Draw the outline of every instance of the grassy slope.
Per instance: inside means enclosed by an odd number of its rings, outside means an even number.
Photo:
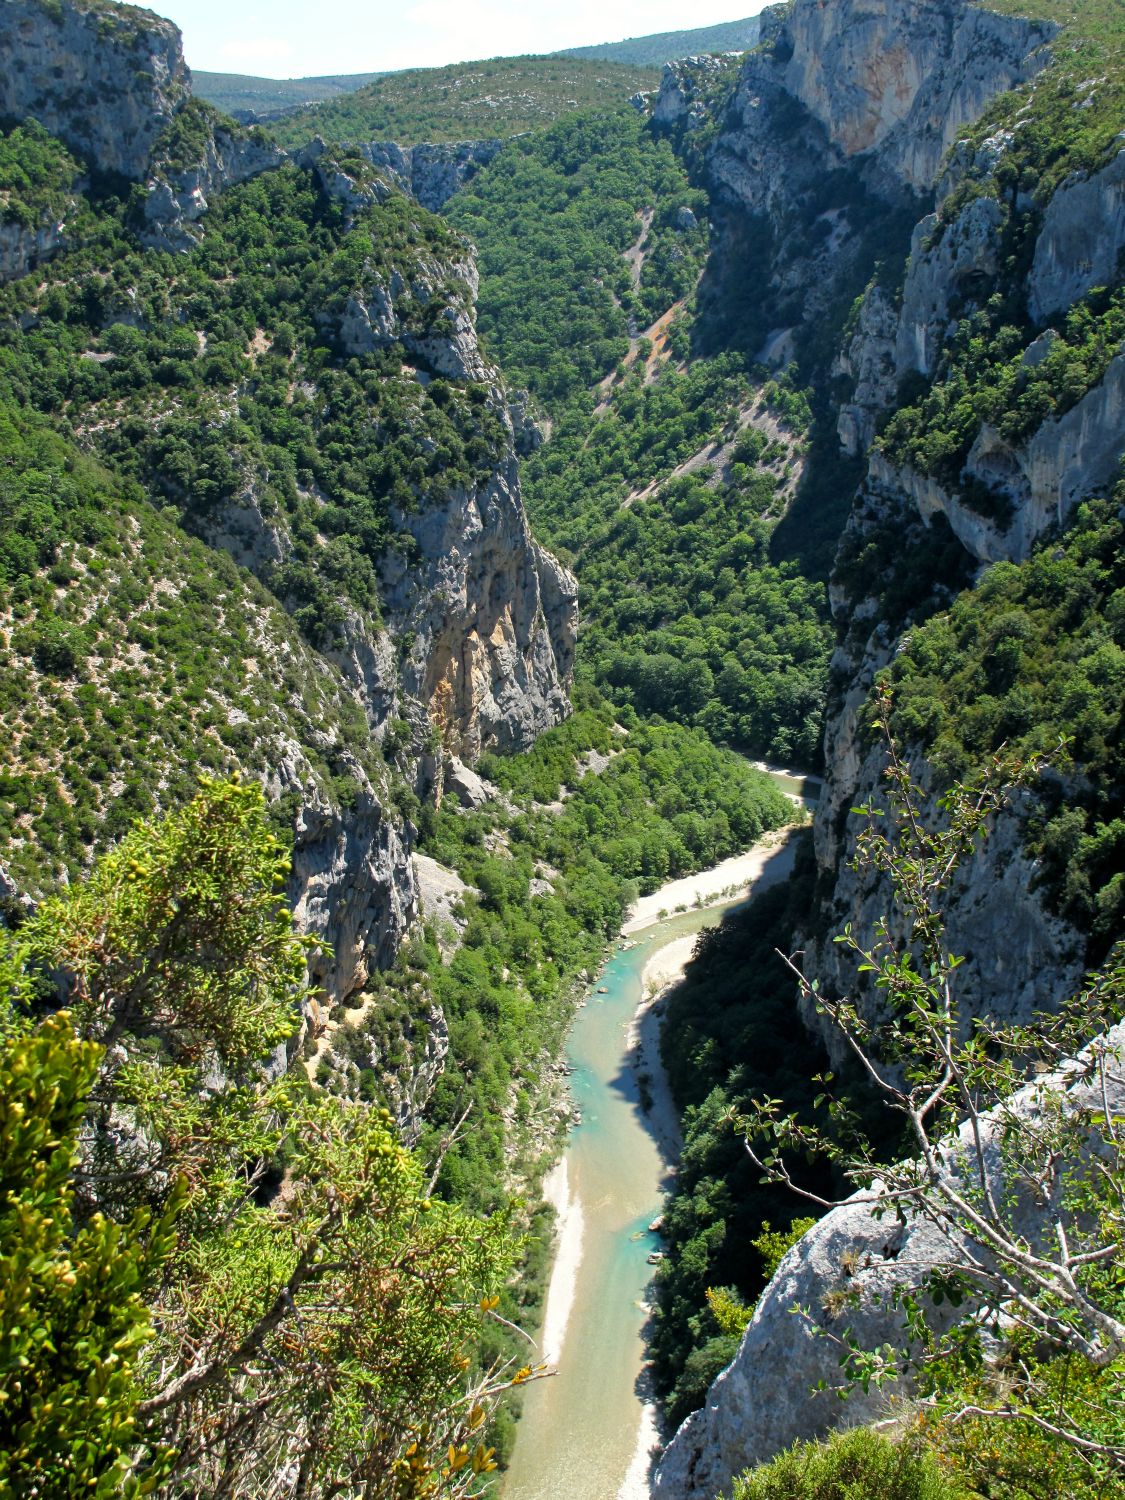
[[[636,65],[661,65],[665,62],[691,55],[713,52],[744,51],[756,46],[760,25],[759,17],[755,16],[699,28],[658,33],[615,42],[567,49],[560,55],[588,58],[598,58]]]
[[[294,148],[318,134],[331,140],[393,140],[402,145],[499,137],[539,128],[570,112],[619,104],[637,90],[651,88],[658,80],[658,71],[613,63],[554,57],[521,57],[496,59],[391,74],[348,96],[293,113],[271,127],[281,143]]]
[[[247,75],[221,73],[192,69],[194,93],[228,113],[239,111],[263,112],[299,108],[308,104],[350,93],[386,75],[378,71],[341,75],[314,76],[283,80]]]
[[[193,69],[194,92],[227,112],[292,110],[352,93],[388,75],[386,71],[280,79]],[[554,57],[609,61],[641,68],[659,68],[665,61],[697,53],[745,50],[756,44],[759,26],[757,16],[705,27],[652,34],[614,42],[560,50]],[[412,70],[417,73],[447,73],[448,69]]]

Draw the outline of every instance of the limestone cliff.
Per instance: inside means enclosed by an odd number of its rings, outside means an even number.
[[[183,59],[179,31],[174,25],[138,8],[95,0],[59,0],[54,5],[38,0],[5,0],[0,12],[0,32],[8,57],[19,62],[0,69],[0,115],[16,119],[35,117],[49,132],[60,137],[95,170],[136,180],[144,178],[159,134],[190,97],[190,75]]]
[[[403,147],[391,142],[380,141],[361,144],[358,148],[371,163],[426,208],[435,212],[440,211],[454,194],[500,151],[504,141],[498,139],[454,143],[425,144]]]
[[[158,156],[150,165],[142,211],[141,241],[150,247],[174,253],[190,249],[203,238],[202,222],[210,198],[225,188],[240,183],[281,164],[286,155],[279,148],[256,135],[224,127],[218,120],[208,120],[199,159],[187,164],[170,164]]]
[[[0,114],[20,122],[34,116],[73,150],[82,172],[125,178],[136,184],[125,225],[144,249],[169,253],[186,265],[206,234],[208,212],[217,194],[282,166],[297,176],[337,248],[360,223],[373,249],[342,297],[329,251],[318,265],[324,277],[287,288],[317,350],[288,395],[324,413],[332,399],[316,381],[328,360],[364,362],[367,382],[394,388],[385,405],[426,457],[437,448],[422,394],[437,381],[446,401],[482,415],[474,451],[447,485],[419,459],[390,500],[361,494],[366,477],[350,479],[347,500],[391,511],[365,559],[371,584],[366,597],[326,597],[332,628],[292,624],[301,600],[292,585],[296,509],[313,518],[331,502],[314,478],[315,420],[289,512],[270,491],[270,461],[236,456],[224,492],[204,506],[163,467],[145,476],[157,505],[172,502],[230,584],[232,620],[258,607],[255,655],[244,672],[276,706],[267,732],[239,706],[221,702],[222,727],[292,828],[293,858],[288,894],[298,926],[320,944],[310,959],[309,1038],[332,1011],[378,1008],[370,995],[418,918],[411,827],[394,803],[410,782],[422,795],[440,790],[443,756],[471,760],[485,747],[520,748],[566,715],[576,632],[575,581],[532,539],[520,495],[515,444],[528,445],[530,419],[479,349],[475,324],[476,269],[469,247],[401,195],[401,186],[434,203],[488,158],[491,144],[415,150],[400,159],[343,165],[318,143],[294,159],[193,100],[176,28],[146,12],[92,0],[3,0],[0,37],[16,65],[0,70]],[[135,329],[139,341],[168,328],[201,326],[176,277],[153,272],[168,296],[146,303],[137,281],[116,284],[90,322],[87,373],[111,368],[117,355],[99,346],[105,330]],[[404,1130],[414,1130],[449,1050],[445,1020],[428,995],[420,995],[400,1041],[408,1061],[387,1085]],[[61,216],[6,222],[0,200],[0,278],[14,278],[67,245]],[[250,416],[256,362],[270,351],[270,338],[250,324],[242,370],[225,383],[208,419],[220,426]],[[156,427],[173,406],[158,379],[140,398],[130,391],[139,431]],[[124,401],[82,429],[86,449],[107,463]],[[304,544],[316,559],[332,539],[305,520]],[[191,780],[170,744],[163,784]],[[399,212],[383,243],[377,209],[394,197]],[[158,598],[176,599],[184,583],[166,567]],[[376,422],[377,393],[353,420]],[[240,579],[223,552],[257,577]],[[32,286],[25,328],[38,317]],[[51,209],[70,191],[61,179]]]
[[[1006,388],[1022,394],[1041,367],[1063,368],[1068,311],[1084,299],[1094,321],[1121,277],[1125,177],[1119,138],[1072,171],[1033,182],[1022,134],[1039,79],[1050,83],[1052,26],[994,14],[958,0],[842,0],[835,5],[796,0],[763,16],[763,45],[724,92],[715,71],[679,63],[668,69],[654,115],[695,157],[719,210],[720,241],[708,278],[723,291],[749,273],[761,287],[763,347],[801,347],[813,379],[830,374],[840,445],[866,468],[842,538],[829,598],[838,630],[825,735],[825,784],[816,815],[817,903],[800,943],[806,975],[828,993],[862,994],[863,978],[833,936],[848,922],[863,940],[893,904],[887,880],[852,868],[861,820],[851,809],[880,799],[885,754],[867,724],[873,678],[895,660],[913,623],[944,607],[991,562],[1020,562],[1084,500],[1110,490],[1125,452],[1124,351],[1110,341],[1062,398],[987,420],[971,411],[957,447],[914,408],[913,426],[887,420],[949,377],[974,315],[983,330],[997,304],[1008,309]],[[831,1214],[786,1260],[762,1300],[737,1359],[676,1437],[661,1466],[655,1491],[670,1500],[712,1496],[743,1466],[765,1460],[794,1440],[870,1416],[873,1407],[809,1396],[826,1354],[786,1312],[795,1299],[815,1303],[839,1281],[839,1251],[846,1242],[871,1249],[869,1281],[923,1268],[934,1251],[914,1229],[884,1271],[885,1230],[858,1207]],[[970,958],[962,972],[966,1007],[1021,1021],[1073,991],[1085,965],[1086,936],[1053,911],[1024,834],[1034,799],[1021,794],[958,876],[946,904],[950,945]],[[905,745],[911,769],[924,791],[938,780],[918,745]],[[816,325],[845,327],[838,347],[825,352]],[[1076,109],[1096,102],[1097,79],[1075,86]],[[899,252],[890,227],[904,216],[915,228]],[[908,554],[921,578],[912,588],[897,587]],[[845,325],[853,288],[863,292]]]
[[[866,1194],[860,1194],[828,1214],[786,1254],[758,1302],[736,1358],[711,1388],[706,1405],[687,1420],[664,1455],[654,1487],[656,1500],[702,1500],[729,1493],[731,1477],[768,1459],[797,1440],[822,1437],[836,1428],[874,1421],[885,1413],[888,1397],[907,1390],[905,1384],[852,1390],[844,1404],[833,1391],[839,1377],[839,1350],[793,1311],[802,1306],[820,1318],[825,1297],[832,1292],[855,1295],[846,1320],[862,1347],[874,1349],[887,1342],[901,1347],[903,1318],[890,1299],[896,1285],[919,1289],[930,1271],[949,1262],[952,1247],[941,1227],[921,1217],[898,1224],[892,1211],[876,1218]],[[1063,1073],[1030,1084],[1005,1106],[1009,1116],[1035,1118],[1045,1091],[1065,1088],[1070,1109],[1100,1105],[1095,1083],[1077,1073]],[[1003,1122],[986,1116],[982,1130],[984,1154],[998,1198],[1003,1179],[998,1139]],[[1031,1241],[1044,1228],[1042,1208],[1029,1196],[1015,1200],[1015,1224]],[[948,1305],[926,1308],[934,1330],[945,1330],[960,1314]],[[1112,1068],[1108,1088],[1111,1109],[1125,1102],[1125,1082]],[[957,1152],[946,1148],[942,1165],[948,1179],[959,1180]],[[1125,1027],[1118,1026],[1105,1038],[1111,1051],[1125,1043]],[[968,1159],[969,1127],[961,1134],[962,1164]]]

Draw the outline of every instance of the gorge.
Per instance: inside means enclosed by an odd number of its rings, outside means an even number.
[[[0,35],[0,943],[4,1054],[85,1078],[60,1187],[75,1234],[135,1235],[137,1343],[112,1399],[128,1414],[90,1443],[97,1493],[342,1495],[468,1494],[499,1461],[505,1495],[715,1497],[795,1443],[878,1418],[918,1389],[905,1375],[845,1403],[813,1389],[836,1378],[838,1349],[790,1313],[840,1300],[840,1265],[884,1233],[854,1206],[820,1216],[775,1266],[760,1246],[807,1210],[757,1179],[733,1124],[765,1092],[811,1121],[819,1074],[834,1070],[888,1163],[904,1148],[848,1075],[849,1044],[825,1010],[854,996],[858,1028],[887,1025],[886,997],[862,959],[878,942],[917,943],[889,868],[869,863],[868,807],[884,813],[894,755],[917,783],[933,839],[949,825],[941,797],[1008,756],[1022,767],[940,896],[962,1028],[1038,1026],[1097,972],[1114,1020],[1125,909],[1125,385],[1125,21],[1115,0],[795,0],[763,10],[748,51],[706,46],[654,68],[648,54],[504,60],[379,77],[254,125],[239,124],[197,95],[173,24],[112,0],[2,0]],[[778,834],[795,810],[762,761],[823,774],[811,829],[792,835],[792,870],[699,942],[684,985],[665,1003],[661,1047],[684,1137],[651,1266],[662,1166],[618,1049],[648,953],[704,923],[692,910],[605,961],[633,904]],[[525,1385],[526,1339],[542,1320],[553,1238],[542,1179],[565,1148],[592,1246],[568,1334],[579,1372]],[[368,1298],[362,1359],[335,1344],[350,1288],[301,1292],[316,1240],[344,1234]],[[260,973],[216,935],[276,888],[303,947]],[[872,1346],[896,1337],[878,1302],[891,1283],[919,1288],[945,1252],[918,1235],[900,1265],[844,1277]],[[79,1493],[67,1426],[42,1439],[41,1396],[19,1377],[25,1436],[3,1462],[48,1464],[45,1493]],[[241,979],[200,1022],[160,999],[174,950],[196,975],[216,945]],[[374,1244],[338,1195],[394,1159],[402,1239]],[[651,1475],[634,1451],[643,1346],[647,1400],[662,1402],[664,1451]],[[963,1494],[1036,1493],[983,1488],[974,1435],[944,1461]],[[1103,1434],[1094,1477],[1066,1478],[1076,1499],[1114,1491],[1120,1456]],[[403,1382],[361,1419],[372,1349]],[[417,1264],[433,1274],[417,1304],[379,1269]],[[427,1258],[437,1243],[470,1247],[448,1287]],[[105,1154],[127,1156],[136,1188],[118,1199]],[[182,1132],[157,1104],[165,1089],[196,1121]],[[815,1180],[826,1199],[852,1189],[830,1172]],[[241,1018],[265,994],[257,1043]],[[797,955],[803,989],[773,950]]]

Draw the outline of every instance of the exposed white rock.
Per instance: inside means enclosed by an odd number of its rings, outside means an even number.
[[[357,149],[378,169],[385,172],[395,183],[430,211],[439,212],[458,190],[497,155],[503,145],[501,138],[457,143],[426,144],[404,147],[391,142],[373,142],[360,144]]]
[[[0,54],[6,58],[0,70],[0,116],[37,119],[51,134],[58,135],[96,170],[140,181],[146,173],[158,135],[190,96],[190,75],[183,60],[179,30],[170,22],[132,6],[95,6],[60,0],[50,6],[34,0],[5,0],[0,9]]]
[[[943,157],[965,125],[976,120],[992,97],[1035,74],[1048,61],[1043,44],[1055,34],[1055,25],[998,15],[960,0],[843,0],[827,5],[800,1],[762,30],[772,40],[774,65],[783,87],[824,127],[831,143],[846,157],[869,155],[877,159],[882,174],[919,193],[931,188]]]
[[[347,353],[368,354],[396,342],[435,374],[459,381],[498,382],[498,374],[481,353],[475,329],[475,300],[480,279],[474,262],[467,257],[443,262],[422,258],[388,272],[367,265],[360,283],[339,313],[326,311],[318,316],[323,326],[332,330]],[[430,316],[430,304],[437,298],[442,304],[436,317]],[[400,312],[400,303],[411,310],[405,317]]]
[[[854,382],[851,400],[840,407],[837,429],[843,451],[854,456],[867,450],[875,434],[875,415],[889,405],[895,393],[898,377],[896,354],[899,320],[897,313],[886,294],[877,284],[867,291],[860,307],[854,334],[833,365],[832,375],[850,377]]]
[[[53,254],[62,244],[66,221],[51,218],[36,226],[27,226],[13,220],[0,221],[0,284],[23,276]]]
[[[449,757],[445,770],[444,787],[464,808],[475,810],[499,796],[498,789],[455,757]]]
[[[462,880],[456,872],[447,868],[429,856],[415,853],[413,859],[420,917],[424,921],[433,923],[443,959],[447,959],[458,947],[467,922],[460,910],[460,905],[466,896],[475,894],[475,889]]]
[[[1094,287],[1109,285],[1116,279],[1119,257],[1125,246],[1125,148],[1100,171],[1091,176],[1078,175],[1063,183],[1050,199],[1037,242],[1029,284],[1029,309],[1039,323],[1063,310]]]
[[[1108,486],[1118,471],[1125,445],[1125,353],[1112,359],[1103,379],[1063,416],[1045,421],[1025,444],[1013,445],[988,424],[983,424],[966,461],[964,473],[1012,501],[1012,519],[1006,526],[992,521],[931,477],[904,466],[894,466],[877,450],[869,456],[869,482],[907,497],[926,522],[942,513],[967,551],[981,563],[1026,560],[1036,540],[1050,525],[1063,523],[1077,504]]]
[[[203,159],[189,168],[172,171],[160,170],[146,182],[147,193],[143,210],[144,223],[140,233],[142,242],[155,248],[173,252],[189,250],[202,240],[201,222],[211,196],[225,188],[248,180],[281,164],[286,155],[277,146],[248,134],[216,130],[208,136]]]
[[[710,1388],[705,1406],[683,1424],[663,1457],[653,1487],[657,1500],[711,1500],[728,1489],[734,1475],[768,1460],[797,1440],[821,1438],[832,1430],[873,1421],[884,1413],[887,1396],[910,1390],[906,1385],[854,1391],[844,1403],[831,1392],[839,1377],[838,1350],[792,1311],[802,1305],[821,1317],[827,1296],[840,1291],[857,1294],[859,1305],[847,1309],[846,1322],[863,1348],[902,1343],[902,1315],[887,1304],[896,1284],[920,1289],[929,1271],[948,1261],[956,1246],[938,1227],[920,1218],[898,1225],[892,1212],[879,1221],[865,1202],[851,1201],[828,1214],[787,1253],[759,1301],[735,1359]],[[1041,1108],[1045,1091],[1067,1091],[1072,1109],[1100,1102],[1092,1084],[1064,1072],[1028,1084],[1007,1107],[1032,1119]],[[995,1190],[1003,1183],[998,1140],[1001,1123],[985,1116],[986,1160]],[[1015,1204],[1019,1230],[1032,1238],[1042,1226],[1036,1206],[1025,1198]],[[958,1180],[958,1162],[970,1162],[968,1129],[962,1130],[957,1150],[945,1150],[944,1169],[951,1180]],[[946,1305],[926,1309],[930,1324],[940,1331],[965,1314]],[[1110,1109],[1125,1105],[1125,1086],[1120,1078],[1110,1083]],[[1108,1033],[1111,1048],[1125,1047],[1125,1024]],[[829,1389],[813,1389],[823,1380]]]
[[[520,497],[515,456],[504,460],[487,483],[474,491],[454,489],[442,505],[395,517],[397,528],[410,534],[416,544],[415,560],[408,565],[398,552],[389,554],[383,568],[385,606],[391,631],[409,644],[401,670],[405,696],[425,705],[449,753],[472,762],[484,747],[522,748],[568,713],[566,691],[570,681],[577,626],[577,586],[572,576],[532,539]]]
[[[896,342],[896,371],[899,376],[909,370],[931,375],[950,329],[952,308],[956,302],[963,317],[965,304],[974,302],[974,293],[995,275],[998,267],[999,232],[1005,216],[997,199],[990,197],[978,197],[969,202],[951,223],[940,226],[936,215],[925,216],[914,229],[909,266],[903,291],[899,330]]]
[[[353,810],[335,809],[321,794],[307,794],[298,811],[288,892],[298,929],[319,938],[322,946],[309,962],[312,989],[324,996],[328,1007],[341,1003],[359,991],[373,972],[391,966],[405,932],[415,920],[417,899],[411,862],[398,827],[388,818],[374,793],[364,793]]]

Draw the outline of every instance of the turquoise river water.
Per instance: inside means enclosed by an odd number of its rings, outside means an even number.
[[[641,1500],[648,1495],[647,1451],[655,1439],[654,1414],[644,1401],[644,1334],[653,1270],[647,1259],[660,1245],[648,1226],[660,1212],[675,1168],[640,1105],[638,1084],[629,1060],[628,1034],[642,994],[642,974],[648,960],[663,946],[718,922],[737,901],[686,912],[659,921],[634,936],[633,946],[619,944],[593,985],[572,1030],[568,1048],[571,1091],[582,1121],[572,1129],[564,1162],[571,1215],[579,1215],[580,1233],[573,1219],[561,1234],[557,1260],[573,1265],[577,1243],[582,1247],[573,1282],[573,1299],[561,1338],[546,1335],[547,1357],[557,1361],[558,1373],[527,1388],[512,1461],[502,1489],[503,1500]],[[776,778],[786,791],[805,791],[800,782]],[[558,1297],[559,1264],[550,1296]]]

